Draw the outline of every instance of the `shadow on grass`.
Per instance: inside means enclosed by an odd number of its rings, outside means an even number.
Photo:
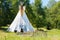
[[[2,31],[7,32],[8,27],[4,28],[6,27],[0,27],[1,32]]]

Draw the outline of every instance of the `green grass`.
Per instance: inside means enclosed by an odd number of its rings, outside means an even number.
[[[43,34],[40,32],[37,35],[34,36],[22,36],[22,35],[18,35],[15,33],[6,32],[5,30],[0,30],[0,40],[60,40],[60,30],[57,29],[54,29],[47,31],[47,36],[45,36],[45,35],[41,36]],[[40,36],[38,36],[39,34]],[[36,32],[36,33],[38,33]],[[40,34],[41,34],[41,35]]]

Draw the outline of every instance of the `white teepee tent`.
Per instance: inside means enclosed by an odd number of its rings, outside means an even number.
[[[25,6],[23,6],[23,11],[24,9],[23,16],[21,16],[21,11],[19,10],[15,18],[11,24],[7,31],[14,32],[16,29],[17,32],[21,32],[21,29],[23,29],[23,32],[33,32],[34,31],[33,27],[29,21],[25,12]],[[20,8],[19,7],[19,9],[20,9]]]

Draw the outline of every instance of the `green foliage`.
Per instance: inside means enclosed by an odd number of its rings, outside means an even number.
[[[35,0],[35,2],[34,13],[36,17],[35,22],[36,20],[35,24],[36,22],[36,26],[37,28],[45,26],[45,22],[44,24],[45,20],[45,13],[42,7],[40,6],[42,5],[41,0]]]
[[[59,19],[60,21],[60,2],[57,2],[56,4],[49,9],[47,9],[46,19],[48,23],[49,21],[51,23],[51,27],[54,28],[60,28],[59,26],[60,22]]]
[[[1,22],[0,22],[0,26],[2,26],[2,25],[7,25],[7,24],[10,24],[12,21],[16,14],[17,13],[17,9],[19,8],[16,5],[14,2],[13,3],[10,0],[1,0],[1,4],[0,5],[2,6],[0,7],[1,9],[0,9],[1,10],[0,13],[1,15],[0,15],[1,17],[0,18]],[[15,5],[14,7],[13,5]],[[16,1],[17,2],[17,1]],[[13,3],[14,3],[14,4]]]
[[[50,24],[48,24],[48,21],[51,25],[49,26],[52,28],[60,28],[60,1],[58,2],[54,1],[56,0],[51,1],[53,0],[50,1],[51,5],[49,4],[51,7],[49,8],[45,7],[47,8],[42,8],[41,4],[42,6],[41,0],[34,0],[36,1],[32,4],[28,3],[30,2],[30,0],[0,0],[0,26],[3,26],[11,23],[15,17],[18,11],[18,8],[20,1],[22,1],[26,4],[24,4],[26,7],[26,11],[25,11],[30,21],[35,28],[36,26],[38,30],[39,27],[45,27]],[[51,4],[51,2],[52,2],[52,3]],[[54,6],[54,4],[55,4],[55,5]],[[53,6],[52,7],[52,5],[53,5]]]

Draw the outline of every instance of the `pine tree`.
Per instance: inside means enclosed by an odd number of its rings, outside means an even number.
[[[36,21],[36,25],[37,29],[40,27],[44,26],[45,18],[45,14],[43,8],[41,7],[42,5],[41,0],[35,0],[35,9]]]

